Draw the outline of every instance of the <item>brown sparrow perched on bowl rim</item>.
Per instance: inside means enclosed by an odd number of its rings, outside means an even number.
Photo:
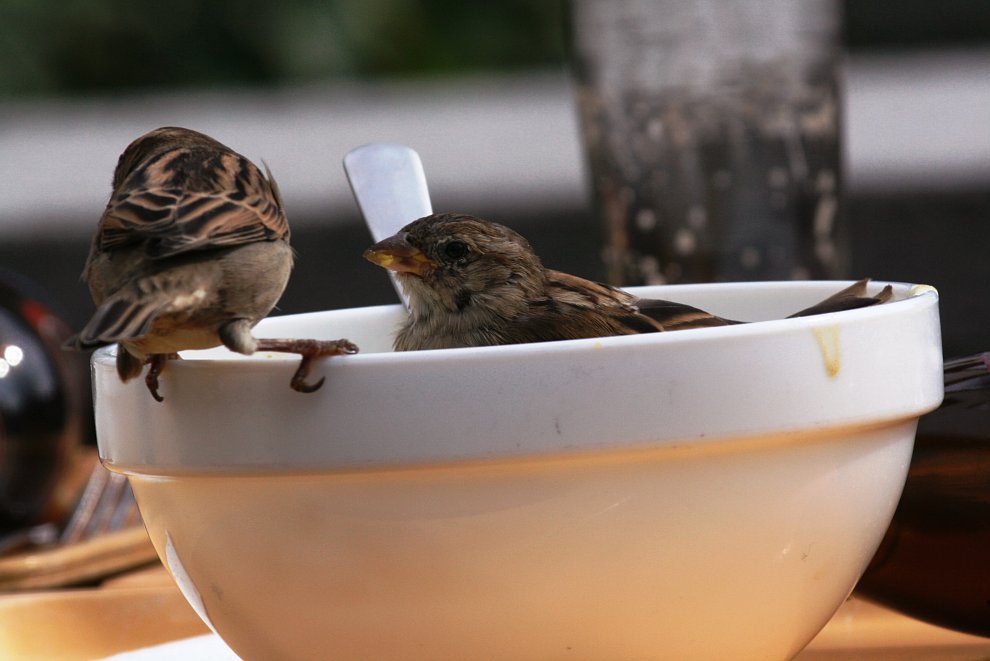
[[[321,387],[323,379],[311,385],[305,381],[314,359],[358,351],[347,340],[257,339],[251,333],[253,326],[271,311],[287,284],[293,261],[289,228],[277,186],[269,171],[267,178],[251,161],[210,137],[185,128],[162,127],[133,140],[120,157],[113,176],[113,192],[96,230],[83,274],[97,308],[89,323],[66,345],[82,349],[118,343],[117,372],[125,382],[139,375],[145,363],[150,365],[145,381],[153,397],[159,401],[158,378],[167,360],[177,358],[177,351],[222,346],[245,355],[258,350],[301,354],[302,360],[289,385],[300,392],[311,392]]]

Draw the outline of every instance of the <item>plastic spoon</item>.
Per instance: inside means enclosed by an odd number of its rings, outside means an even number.
[[[373,143],[356,148],[345,155],[343,163],[345,172],[359,208],[375,242],[393,235],[409,222],[433,213],[422,162],[416,151],[403,145],[395,144]],[[404,305],[408,308],[408,299],[393,273],[389,272],[392,283]]]

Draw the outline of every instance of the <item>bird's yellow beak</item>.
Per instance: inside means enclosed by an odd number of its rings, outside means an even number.
[[[400,233],[381,241],[364,251],[363,257],[368,260],[384,268],[400,273],[410,273],[421,277],[437,266],[436,262],[428,257],[416,247],[407,242],[405,232]]]

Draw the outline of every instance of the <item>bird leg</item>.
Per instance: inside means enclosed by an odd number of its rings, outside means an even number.
[[[167,361],[173,359],[179,359],[178,353],[164,353],[162,354],[152,354],[148,356],[147,361],[149,368],[145,378],[146,385],[154,399],[159,402],[163,402],[164,398],[158,393],[159,381],[159,377]]]
[[[323,385],[325,377],[314,383],[307,383],[306,379],[315,360],[321,358],[355,353],[359,350],[357,346],[345,339],[335,340],[295,339],[278,339],[262,338],[257,340],[256,350],[298,354],[302,357],[300,363],[290,382],[290,387],[298,392],[310,393],[316,391]]]

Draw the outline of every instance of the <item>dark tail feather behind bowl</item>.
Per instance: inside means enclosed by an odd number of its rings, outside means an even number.
[[[892,298],[893,293],[890,285],[885,286],[882,291],[873,296],[868,296],[866,292],[870,279],[866,278],[861,280],[814,305],[789,316],[789,318],[808,316],[854,309],[885,303]]]

